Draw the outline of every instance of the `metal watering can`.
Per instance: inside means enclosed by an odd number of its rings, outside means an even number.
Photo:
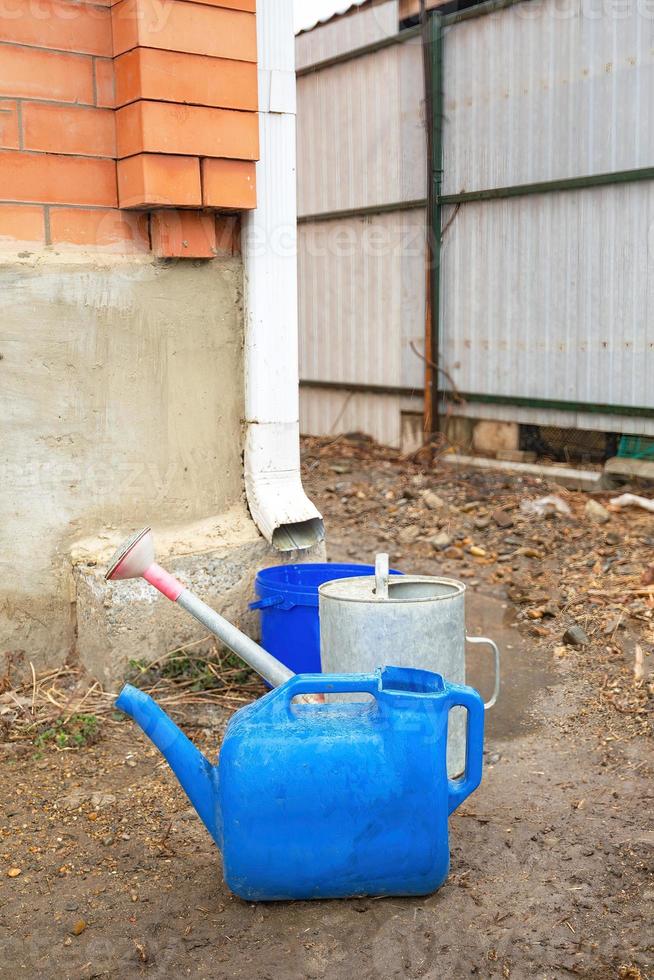
[[[467,636],[465,617],[465,584],[454,579],[419,575],[389,576],[387,554],[376,556],[375,575],[336,579],[321,585],[318,590],[319,594],[322,669],[325,673],[349,671],[368,671],[387,664],[424,669],[442,674],[447,681],[456,684],[466,684],[466,644],[489,647],[493,654],[495,674],[493,694],[484,707],[489,710],[497,700],[500,684],[500,653],[495,641],[486,637]],[[448,772],[453,778],[464,770],[466,752],[466,720],[463,711],[455,711],[450,719],[448,738]]]
[[[484,707],[480,696],[471,688],[448,684],[440,675],[423,670],[388,666],[367,674],[291,675],[281,664],[202,603],[156,563],[149,529],[143,530],[120,549],[107,572],[107,579],[143,576],[175,602],[185,595],[184,608],[191,606],[197,616],[267,679],[280,687],[236,712],[227,726],[218,764],[214,767],[150,697],[127,684],[115,705],[133,718],[163,754],[222,854],[225,881],[234,893],[249,901],[350,897],[357,895],[419,895],[433,892],[445,881],[449,866],[448,817],[482,781]],[[464,707],[469,715],[465,771],[459,780],[448,779],[446,765],[448,715],[453,707]],[[320,703],[314,698],[337,693],[369,695],[364,703]]]

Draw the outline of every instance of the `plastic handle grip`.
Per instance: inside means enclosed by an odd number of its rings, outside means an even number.
[[[285,601],[282,596],[271,596],[249,603],[248,609],[255,610],[265,609],[270,607],[282,605]]]
[[[485,637],[474,637],[466,636],[466,642],[475,645],[483,645],[490,646],[494,653],[494,659],[495,671],[493,692],[489,701],[486,702],[484,706],[487,710],[493,707],[498,699],[500,688],[500,651],[497,645],[492,639]]]
[[[299,695],[312,694],[353,693],[368,693],[376,696],[379,690],[379,678],[366,674],[332,674],[302,674],[294,677],[287,681],[279,691],[280,699],[288,709],[293,698]]]
[[[480,785],[482,775],[484,729],[484,705],[478,693],[471,688],[458,686],[451,687],[447,696],[446,711],[456,706],[461,706],[467,709],[467,728],[465,772],[459,780],[448,779],[448,813],[450,814]]]

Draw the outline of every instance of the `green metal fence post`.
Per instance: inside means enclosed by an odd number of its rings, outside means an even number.
[[[442,133],[443,111],[443,18],[439,11],[429,14],[427,34],[428,42],[430,98],[428,124],[431,129],[431,158],[429,165],[428,231],[430,268],[430,321],[431,341],[427,352],[431,366],[430,379],[432,388],[428,393],[432,433],[438,432],[440,427],[440,391],[439,374],[440,352],[440,298],[441,276],[441,229],[442,215],[441,198],[443,167],[443,144]]]

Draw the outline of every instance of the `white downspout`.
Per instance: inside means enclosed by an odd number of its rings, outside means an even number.
[[[244,217],[243,254],[245,281],[245,408],[246,412],[245,479],[247,499],[253,518],[264,537],[279,551],[309,548],[325,538],[322,516],[304,493],[300,474],[297,273],[296,116],[295,43],[292,0],[257,0],[260,160],[256,167],[258,208]]]

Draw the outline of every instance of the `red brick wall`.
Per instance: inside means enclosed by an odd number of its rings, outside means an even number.
[[[216,217],[216,212],[236,212],[256,206],[255,168],[258,141],[255,0],[95,0],[15,0],[0,7],[0,242],[59,248],[90,248],[128,253],[153,251],[160,256],[210,257],[236,248],[235,218]]]

